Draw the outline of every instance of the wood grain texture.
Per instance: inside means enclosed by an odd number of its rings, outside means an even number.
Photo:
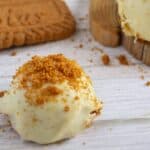
[[[140,60],[142,60],[142,62],[148,65],[150,65],[150,42],[146,42],[138,40],[137,41],[132,37],[128,37],[123,34],[122,42],[127,51],[129,51],[129,53],[130,53],[136,58]]]
[[[120,28],[119,17],[117,11],[117,4],[115,0],[91,0],[90,9],[90,22],[91,32],[97,41],[98,41],[104,45],[107,46],[115,47],[119,45],[120,43]]]
[[[63,53],[68,57],[77,60],[81,66],[83,66],[85,70],[90,76],[92,78],[94,87],[98,96],[104,101],[104,109],[102,115],[96,119],[92,127],[88,129],[84,132],[69,140],[56,144],[42,146],[32,143],[23,142],[15,132],[13,131],[8,123],[8,119],[5,115],[0,115],[0,130],[4,128],[5,132],[0,131],[0,150],[44,150],[77,150],[75,149],[84,150],[149,150],[150,144],[150,88],[145,86],[145,83],[150,80],[150,69],[135,59],[130,55],[121,47],[115,49],[111,48],[105,47],[94,41],[94,40],[89,32],[88,23],[88,19],[82,20],[78,19],[85,17],[88,11],[88,6],[89,4],[87,0],[66,0],[77,20],[78,24],[78,29],[76,34],[69,39],[57,42],[43,44],[36,46],[9,49],[9,50],[0,52],[0,90],[7,89],[14,73],[17,68],[26,61],[30,59],[34,55],[45,55],[57,53]],[[101,53],[99,50],[91,50],[95,47],[101,49],[111,57],[111,66],[104,66],[100,59]],[[121,66],[115,57],[121,54],[125,54],[131,64],[128,66]],[[13,51],[17,52],[16,56],[10,56]],[[83,48],[79,48],[79,44],[83,44]],[[145,76],[143,81],[140,76]]]
[[[111,29],[111,30],[108,28],[104,27],[96,21],[94,20],[90,20],[91,32],[93,35],[95,39],[96,40],[103,44],[103,45],[108,46],[115,47],[119,45],[120,41],[120,39],[119,32],[114,29],[115,30]]]

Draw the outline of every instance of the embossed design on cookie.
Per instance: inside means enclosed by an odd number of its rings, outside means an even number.
[[[75,31],[75,21],[73,17],[68,8],[63,1],[59,0],[20,0],[7,0],[3,1],[0,1],[0,7],[1,11],[0,16],[0,49],[9,48],[13,46],[18,46],[35,44],[43,42],[58,40],[60,40],[68,37],[74,33]]]

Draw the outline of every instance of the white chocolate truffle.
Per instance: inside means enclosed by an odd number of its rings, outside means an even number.
[[[135,38],[144,40],[145,41],[150,41],[150,0],[117,0],[118,4],[120,19],[121,17],[121,22],[122,28],[126,35],[135,37]]]
[[[63,55],[60,54],[56,55],[50,55],[46,57],[41,57],[35,56],[28,62],[18,69],[16,74],[13,79],[10,90],[0,99],[0,112],[9,115],[12,126],[24,140],[32,141],[41,144],[46,144],[51,143],[72,137],[79,133],[90,125],[95,116],[99,114],[102,107],[101,102],[97,98],[95,93],[90,79],[80,67],[77,63],[64,57]]]

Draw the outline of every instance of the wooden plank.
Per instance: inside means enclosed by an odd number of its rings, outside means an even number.
[[[145,80],[141,80],[137,75],[137,77],[128,75],[128,77],[122,76],[118,77],[114,75],[111,79],[109,75],[105,76],[106,72],[100,72],[99,70],[99,73],[91,73],[89,74],[91,77],[93,81],[94,87],[98,97],[104,102],[104,109],[102,115],[97,119],[103,120],[124,119],[146,118],[150,118],[150,104],[149,100],[150,94],[150,88],[146,86],[145,87],[146,80],[150,80],[150,76],[146,77],[145,76]],[[5,78],[2,80],[0,80],[0,89],[8,89],[11,78]],[[94,72],[96,72],[96,69],[93,69]],[[103,76],[100,76],[100,74],[104,74]],[[112,74],[112,72],[109,73]],[[114,73],[115,74],[115,70]]]
[[[128,150],[132,149],[137,150],[145,150],[149,149],[150,145],[149,138],[150,140],[150,120],[148,119],[136,119],[134,120],[124,120],[102,121],[98,120],[93,124],[92,128],[90,128],[85,131],[79,135],[76,136],[70,140],[67,140],[57,144],[48,145],[42,146],[32,143],[27,142],[23,142],[12,130],[11,128],[7,127],[5,128],[5,132],[1,133],[0,136],[1,138],[0,143],[1,147],[0,148],[3,150],[7,150],[11,148],[13,150],[19,149],[23,150],[27,149],[38,150],[44,149],[45,150],[73,150],[77,149],[82,150],[90,150],[92,149],[97,150],[101,149],[106,150],[118,150],[123,149]]]

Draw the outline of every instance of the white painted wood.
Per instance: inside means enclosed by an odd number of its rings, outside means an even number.
[[[15,150],[42,150],[82,150],[150,150],[150,87],[145,86],[146,81],[150,80],[150,68],[142,64],[131,56],[121,47],[115,49],[104,47],[93,40],[91,42],[87,41],[92,38],[88,30],[89,28],[88,19],[82,20],[78,19],[85,17],[88,13],[89,0],[66,0],[76,18],[78,25],[77,33],[69,39],[57,42],[43,44],[36,46],[25,47],[19,48],[15,48],[0,52],[0,90],[8,89],[12,76],[17,68],[26,61],[30,59],[34,55],[44,55],[56,53],[62,53],[71,58],[77,60],[80,65],[84,67],[85,71],[89,74],[93,81],[93,84],[97,94],[104,102],[104,107],[102,115],[98,117],[92,127],[74,138],[57,144],[41,146],[36,144],[23,142],[10,127],[8,124],[8,119],[5,115],[0,115],[0,146],[0,150],[6,150],[10,149]],[[101,52],[90,50],[95,47],[100,48],[106,53],[108,53],[111,59],[111,66],[104,66],[100,60]],[[115,57],[121,54],[125,54],[130,62],[130,66],[121,66]],[[17,52],[17,56],[10,56],[11,52],[15,50]],[[139,76],[144,75],[145,79],[143,81]],[[83,44],[83,48],[78,48],[79,44]],[[1,130],[6,130],[3,133]]]

